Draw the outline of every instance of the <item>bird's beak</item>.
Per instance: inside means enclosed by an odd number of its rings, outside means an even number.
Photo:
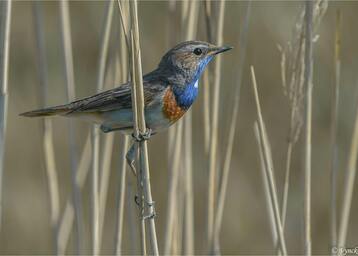
[[[209,54],[210,55],[214,55],[228,51],[234,48],[230,46],[223,46],[221,47],[214,47],[210,49]]]

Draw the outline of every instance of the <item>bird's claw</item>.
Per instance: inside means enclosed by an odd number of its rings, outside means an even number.
[[[137,135],[133,133],[132,132],[132,137],[135,141],[140,142],[147,140],[149,140],[152,134],[152,129],[148,128],[146,128],[145,132],[141,133],[142,132],[137,133],[139,134]]]
[[[152,209],[151,213],[145,216],[143,216],[143,220],[150,219],[152,219],[156,217],[157,216],[154,205],[155,205],[155,201],[150,201],[152,202],[146,202],[146,203],[149,208],[151,207]]]
[[[154,205],[155,205],[155,201],[151,201],[151,202],[146,201],[146,206],[148,207],[152,207],[152,211],[151,213],[147,215],[142,217],[143,219],[143,220],[155,218],[157,216]],[[136,194],[134,200],[137,205],[138,206],[139,206],[140,208],[141,204],[138,194],[137,196]]]

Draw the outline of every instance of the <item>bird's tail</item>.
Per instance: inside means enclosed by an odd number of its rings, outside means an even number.
[[[59,105],[61,106],[57,106],[40,109],[22,113],[20,114],[21,116],[30,117],[42,117],[58,115],[62,115],[68,113],[70,110],[68,106],[69,105]]]

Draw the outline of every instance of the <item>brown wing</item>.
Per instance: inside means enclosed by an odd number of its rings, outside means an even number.
[[[102,112],[120,109],[128,109],[132,108],[131,95],[131,83],[127,83],[113,89],[102,92],[93,96],[89,97],[73,102],[68,105],[71,110],[68,114],[79,112]],[[144,80],[143,82],[145,103],[146,106],[152,105],[160,102],[160,97],[156,97],[164,91],[166,87],[164,84],[152,81],[148,81]]]

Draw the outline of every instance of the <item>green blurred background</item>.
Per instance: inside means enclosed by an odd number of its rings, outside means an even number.
[[[241,94],[239,115],[221,237],[221,249],[223,254],[275,254],[272,241],[262,181],[258,151],[253,130],[256,112],[249,73],[249,65],[254,65],[256,73],[263,112],[272,148],[278,194],[282,194],[283,188],[289,118],[288,102],[282,91],[280,64],[281,56],[276,44],[283,45],[290,39],[294,25],[303,5],[302,1],[253,1],[251,13],[247,52]],[[3,195],[3,222],[0,239],[0,254],[52,254],[53,241],[50,223],[49,198],[43,154],[41,120],[19,117],[19,113],[40,107],[40,94],[33,12],[33,3],[29,1],[14,1],[11,32],[9,80],[9,107]],[[329,240],[330,150],[329,131],[332,89],[334,84],[334,41],[336,8],[342,11],[342,85],[340,95],[338,134],[338,206],[340,210],[343,184],[357,102],[358,34],[358,1],[330,1],[328,9],[317,32],[320,36],[314,47],[313,137],[312,168],[312,222],[313,254],[326,254],[330,252]],[[106,2],[94,1],[71,1],[70,7],[76,92],[76,99],[95,94],[102,22]],[[222,57],[222,79],[220,85],[220,149],[224,149],[232,107],[232,92],[237,85],[238,51],[238,35],[247,1],[227,1],[225,11],[224,42],[236,48]],[[139,22],[144,74],[155,68],[163,54],[170,48],[168,36],[168,1],[139,1]],[[193,108],[193,168],[195,199],[195,253],[205,253],[208,162],[204,154],[203,137],[202,93]],[[58,1],[42,1],[48,66],[49,89],[48,104],[54,105],[66,102],[66,92],[60,31]],[[303,146],[302,136],[294,149],[286,231],[288,253],[303,254]],[[152,189],[158,215],[156,219],[160,251],[163,249],[168,186],[167,161],[167,132],[153,137],[149,144]],[[68,119],[54,118],[54,138],[62,214],[67,198],[71,196],[71,180],[68,138]],[[113,152],[111,180],[105,220],[103,247],[102,253],[113,254],[116,205],[115,199],[119,178],[119,145],[122,138],[117,135]],[[90,183],[88,179],[83,192],[85,233],[83,253],[90,254]],[[355,190],[346,247],[358,247],[358,196]],[[91,126],[80,121],[75,121],[76,143],[80,152]],[[203,6],[201,4],[197,40],[206,40]],[[139,253],[131,249],[129,234],[124,233],[124,253]],[[115,8],[112,36],[120,27],[117,8]],[[68,253],[75,253],[72,236]],[[106,88],[111,87],[111,79],[106,79]],[[223,150],[219,150],[219,159],[223,160]],[[124,222],[129,223],[127,211]],[[113,63],[108,60],[109,70]]]

